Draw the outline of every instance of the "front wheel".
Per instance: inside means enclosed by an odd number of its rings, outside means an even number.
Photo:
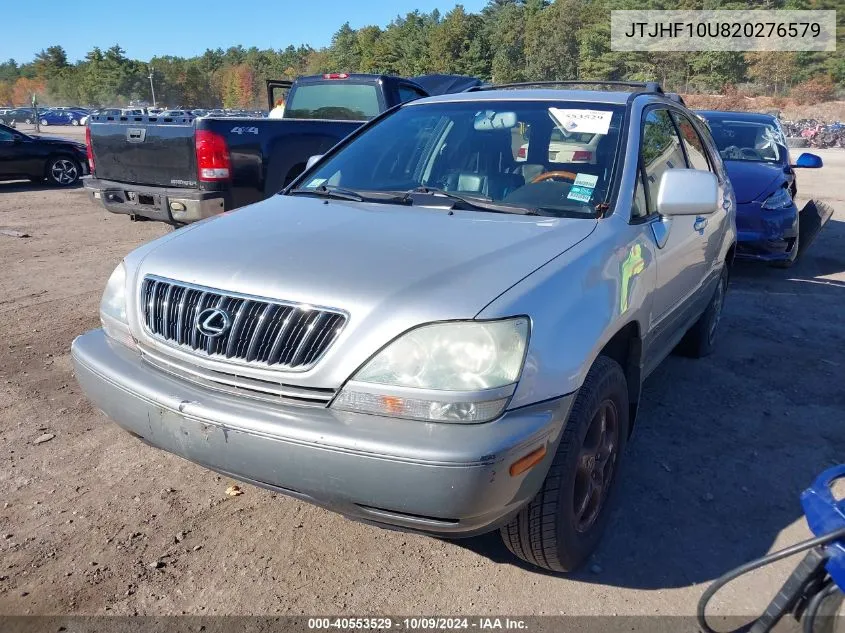
[[[73,185],[77,183],[81,174],[81,170],[79,165],[74,159],[63,157],[50,158],[48,163],[46,176],[49,182],[55,185],[64,187]]]
[[[74,126],[79,126],[80,124],[79,120],[75,119],[72,119],[71,121],[71,125]]]
[[[49,121],[46,119],[41,119],[40,124],[43,126],[49,126]]]
[[[541,489],[532,501],[500,530],[504,543],[515,556],[538,567],[560,572],[574,571],[590,555],[599,542],[608,519],[608,505],[628,435],[629,423],[628,389],[624,373],[618,362],[601,355],[590,369],[571,410],[552,464]]]

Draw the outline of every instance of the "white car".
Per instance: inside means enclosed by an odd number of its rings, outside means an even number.
[[[548,151],[548,161],[559,163],[577,163],[596,164],[596,148],[602,136],[598,134],[575,132],[566,134],[556,127],[551,133]],[[518,162],[527,162],[529,144],[525,143],[520,146],[515,159]]]
[[[193,115],[191,111],[187,110],[166,110],[161,112],[156,116],[168,118],[187,117],[192,117]]]

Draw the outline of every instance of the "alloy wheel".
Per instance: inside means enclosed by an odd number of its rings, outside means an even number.
[[[596,521],[610,490],[615,469],[619,443],[619,425],[617,408],[611,399],[607,399],[600,404],[590,423],[578,458],[574,480],[573,513],[574,526],[577,532],[587,532]]]
[[[51,166],[51,174],[54,181],[61,185],[68,185],[74,183],[78,178],[78,169],[74,162],[67,159],[58,159],[53,162]]]

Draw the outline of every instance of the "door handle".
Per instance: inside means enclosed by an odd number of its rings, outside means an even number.
[[[707,218],[699,216],[697,216],[693,226],[695,231],[696,231],[703,235],[704,231],[708,224]]]

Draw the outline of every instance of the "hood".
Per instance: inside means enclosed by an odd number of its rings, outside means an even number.
[[[74,139],[53,136],[29,135],[40,143],[53,144],[67,144],[75,146],[79,148],[85,149],[85,145],[84,143]]]
[[[420,323],[452,319],[471,319],[499,295],[545,263],[584,239],[595,229],[597,219],[566,219],[479,212],[437,209],[339,201],[305,197],[276,196],[176,233],[168,241],[148,250],[137,271],[135,288],[148,273],[218,289],[345,310],[349,315],[348,323],[330,352],[315,369],[319,371],[342,346],[349,373],[395,336]],[[343,374],[315,382],[329,386],[347,377]]]
[[[783,165],[758,162],[735,160],[726,160],[724,163],[736,197],[737,203],[742,204],[754,201],[768,192],[772,192],[781,185],[785,178]]]

